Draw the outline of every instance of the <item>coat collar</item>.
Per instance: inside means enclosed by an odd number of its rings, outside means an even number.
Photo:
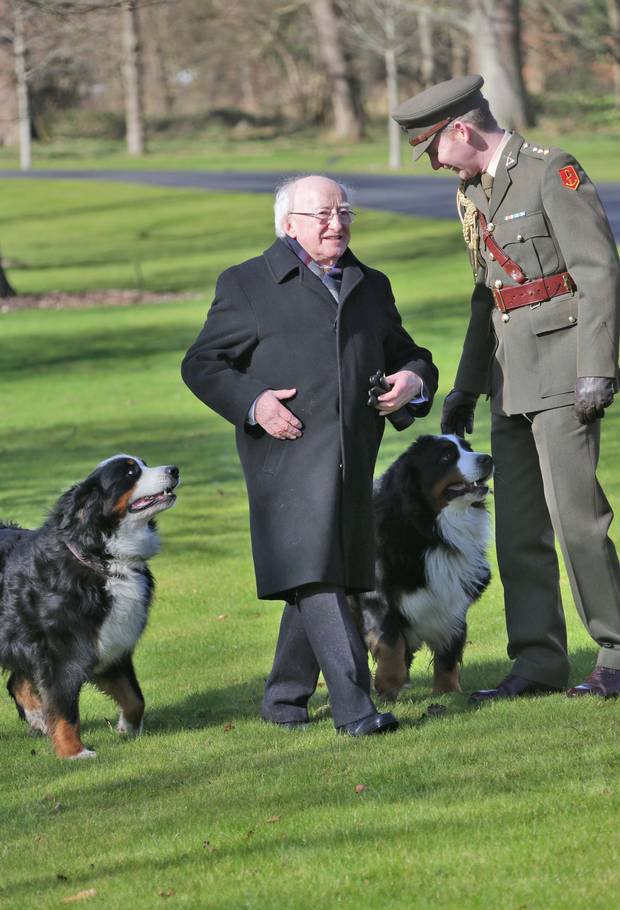
[[[263,254],[273,278],[278,283],[282,283],[295,269],[303,275],[303,265],[297,256],[283,240],[277,239]],[[343,271],[339,305],[340,307],[365,276],[363,268],[356,256],[347,248],[342,258]],[[329,292],[325,287],[325,291],[330,297]]]
[[[299,270],[301,262],[291,248],[282,240],[278,238],[263,254],[272,276],[277,283],[281,283],[294,270]]]

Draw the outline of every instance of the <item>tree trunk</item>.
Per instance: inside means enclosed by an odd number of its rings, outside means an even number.
[[[11,285],[7,278],[1,263],[0,261],[0,298],[5,298],[12,297],[16,296],[16,291]]]
[[[607,0],[608,17],[610,29],[609,42],[611,58],[612,72],[615,100],[616,107],[620,109],[620,0]]]
[[[162,6],[159,11],[155,8],[151,13],[153,25],[154,47],[158,79],[160,86],[163,110],[166,117],[170,117],[174,114],[175,98],[172,84],[171,71],[172,67],[167,52],[169,45],[167,29],[173,27],[168,18],[168,6]]]
[[[32,164],[31,139],[31,127],[26,52],[24,11],[21,0],[13,0],[13,31],[14,60],[16,80],[16,89],[18,108],[20,162],[20,169],[29,170]]]
[[[421,80],[423,88],[427,88],[433,85],[435,81],[434,49],[433,44],[433,31],[431,17],[428,9],[418,10],[417,17],[418,32],[420,55],[420,68]]]
[[[402,166],[401,139],[401,131],[399,126],[389,113],[398,105],[398,77],[396,57],[394,48],[396,39],[395,32],[395,25],[393,16],[386,11],[386,18],[384,23],[386,38],[385,61],[388,107],[389,168],[398,169]]]
[[[355,80],[351,72],[349,63],[343,50],[338,19],[333,0],[312,0],[310,7],[318,37],[318,44],[331,84],[331,93],[335,124],[335,134],[337,138],[350,141],[359,141],[363,134],[363,123],[356,102]]]
[[[449,33],[450,37],[451,63],[451,71],[452,77],[465,76],[469,71],[469,66],[468,61],[469,57],[468,50],[469,36],[461,28],[457,29],[451,28]]]
[[[123,0],[121,9],[123,46],[123,66],[126,120],[126,138],[128,155],[140,156],[145,153],[142,72],[142,50],[140,42],[138,12],[138,0]]]
[[[473,15],[473,34],[478,37],[474,46],[478,55],[478,70],[485,78],[484,93],[499,124],[505,128],[522,130],[531,123],[522,70],[522,59],[520,35],[520,0],[476,0]]]

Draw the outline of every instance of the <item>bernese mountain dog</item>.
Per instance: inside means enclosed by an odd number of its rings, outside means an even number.
[[[428,435],[418,438],[375,483],[374,508],[377,559],[375,592],[354,596],[353,603],[368,648],[376,663],[374,682],[378,694],[391,701],[407,683],[412,656],[424,643],[431,649],[434,665],[433,693],[460,691],[459,670],[466,638],[466,615],[469,607],[482,593],[490,582],[490,570],[486,554],[490,533],[490,518],[484,503],[489,489],[486,483],[493,471],[491,456],[473,451],[464,439],[453,435],[435,436]]]
[[[21,717],[33,731],[49,735],[59,758],[91,758],[97,753],[84,747],[80,737],[79,697],[82,686],[90,681],[120,705],[117,731],[134,736],[141,731],[145,702],[133,668],[132,653],[145,627],[155,584],[147,562],[160,548],[153,516],[173,505],[180,472],[175,465],[148,467],[142,459],[121,453],[102,462],[85,478],[62,495],[39,530],[31,530],[0,523],[0,666],[10,673],[7,686]]]

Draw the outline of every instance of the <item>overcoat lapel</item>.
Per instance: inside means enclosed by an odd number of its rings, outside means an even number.
[[[346,266],[343,272],[339,303],[340,310],[347,299],[360,282],[364,279],[364,274],[361,268],[356,265]]]
[[[331,310],[335,309],[337,305],[336,301],[328,289],[323,283],[320,278],[308,269],[301,263],[301,262],[299,263],[300,271],[300,281],[303,287],[314,293],[324,301],[329,304]]]

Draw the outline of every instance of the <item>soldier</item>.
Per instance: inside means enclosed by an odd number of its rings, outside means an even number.
[[[499,567],[504,590],[509,656],[515,662],[509,674],[494,688],[473,693],[473,703],[565,688],[570,671],[553,532],[559,539],[575,603],[582,621],[599,648],[596,667],[583,683],[567,690],[569,696],[592,694],[608,697],[620,694],[620,570],[616,551],[607,534],[613,513],[596,478],[601,420],[617,389],[619,266],[616,244],[596,190],[578,162],[561,149],[539,147],[498,126],[481,91],[483,79],[477,74],[440,83],[404,102],[391,114],[408,135],[415,161],[426,151],[433,169],[448,168],[461,178],[456,200],[475,277],[470,319],[453,390],[446,396],[441,417],[442,432],[472,433],[477,397],[484,392],[491,399],[493,456],[495,462],[496,536]]]

